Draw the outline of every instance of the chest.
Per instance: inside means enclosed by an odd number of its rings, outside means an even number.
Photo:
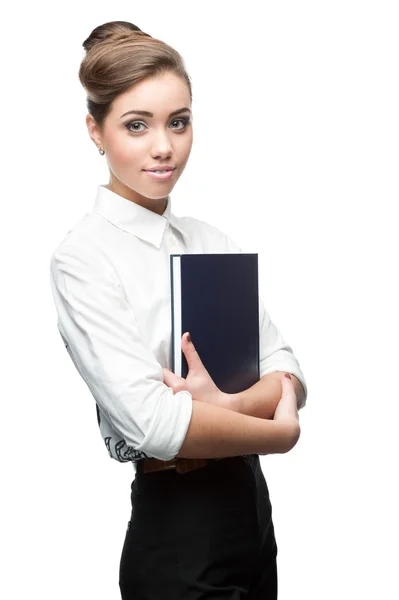
[[[172,330],[171,305],[170,254],[178,254],[204,252],[199,242],[187,244],[185,239],[180,232],[169,227],[165,231],[160,249],[149,243],[132,236],[121,236],[112,243],[108,239],[108,250],[125,298],[136,317],[137,327],[144,342],[152,351],[163,367],[171,368],[171,334]]]

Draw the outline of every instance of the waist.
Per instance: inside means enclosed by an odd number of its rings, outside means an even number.
[[[222,457],[220,458],[176,458],[166,461],[154,458],[149,458],[138,461],[136,465],[136,471],[140,469],[144,473],[148,473],[174,469],[178,474],[183,474],[196,469],[202,468],[216,461],[224,460],[229,457]]]

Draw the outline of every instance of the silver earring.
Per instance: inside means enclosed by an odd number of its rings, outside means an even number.
[[[100,155],[104,155],[105,153],[106,152],[102,149],[100,148],[102,147],[98,147],[98,148]]]

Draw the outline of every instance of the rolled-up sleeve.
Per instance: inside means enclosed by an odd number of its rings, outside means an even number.
[[[260,378],[270,373],[278,371],[282,371],[290,373],[296,376],[301,383],[304,389],[304,400],[301,406],[305,405],[307,397],[307,386],[305,378],[300,366],[299,362],[295,356],[292,349],[283,338],[278,329],[271,319],[269,314],[264,305],[263,298],[259,294],[259,331],[260,353]],[[226,252],[241,253],[242,249],[228,236],[224,234],[226,247]]]
[[[64,243],[55,250],[50,260],[50,282],[58,317],[58,326],[76,368],[88,387],[98,406],[116,432],[125,440],[127,445],[137,451],[162,460],[170,460],[177,455],[186,437],[192,414],[192,395],[185,390],[174,394],[172,389],[164,384],[162,366],[141,336],[137,321],[112,266],[93,251]]]
[[[304,389],[305,394],[302,406],[305,406],[307,395],[307,385],[298,361],[293,352],[292,348],[286,343],[278,329],[271,319],[267,311],[264,306],[263,300],[259,296],[260,330],[260,377],[276,371],[282,371],[290,373],[296,376],[300,381]]]

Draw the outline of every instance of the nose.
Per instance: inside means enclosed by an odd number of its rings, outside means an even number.
[[[171,156],[173,150],[171,142],[167,134],[162,132],[155,135],[152,147],[151,155],[153,159],[157,159],[159,157],[163,157],[163,158]]]

